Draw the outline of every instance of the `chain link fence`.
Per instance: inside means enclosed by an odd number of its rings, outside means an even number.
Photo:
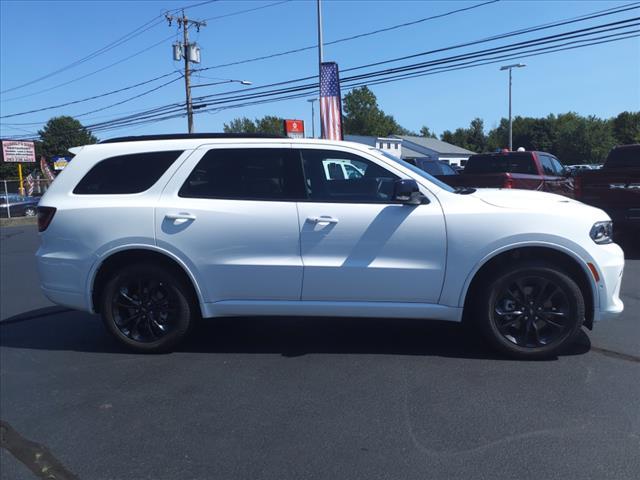
[[[20,184],[19,180],[0,180],[0,218],[10,218],[26,216],[34,216],[39,199],[47,190],[51,182],[46,179],[37,177],[32,179],[23,181],[24,192],[20,192]]]

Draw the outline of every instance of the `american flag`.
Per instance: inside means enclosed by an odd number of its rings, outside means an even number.
[[[34,192],[35,186],[35,181],[33,176],[31,172],[25,179],[27,186],[27,194],[28,196],[32,196]]]
[[[342,140],[342,118],[340,89],[338,65],[334,62],[321,63],[320,76],[320,114],[322,129],[322,138],[333,140]]]

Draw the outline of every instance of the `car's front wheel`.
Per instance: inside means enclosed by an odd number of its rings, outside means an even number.
[[[548,264],[537,262],[529,262],[509,266],[500,271],[493,282],[487,282],[476,303],[480,324],[488,340],[501,351],[513,357],[525,359],[547,358],[556,355],[570,344],[581,327],[585,316],[585,302],[579,286],[567,274]]]
[[[119,341],[135,351],[144,352],[163,352],[172,350],[188,333],[196,317],[196,304],[190,289],[172,272],[161,266],[150,264],[133,264],[125,267],[114,273],[106,283],[101,299],[101,314],[106,327]]]
[[[25,207],[24,214],[26,216],[31,217],[35,216],[37,212],[35,207],[27,207],[26,209]]]

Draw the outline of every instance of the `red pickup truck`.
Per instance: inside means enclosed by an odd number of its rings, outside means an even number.
[[[504,151],[502,152],[488,153],[472,155],[467,161],[464,169],[460,175],[442,178],[443,181],[454,187],[509,188],[537,190],[573,197],[573,180],[557,158],[550,153],[534,151],[516,152]]]
[[[575,178],[575,198],[583,202],[605,210],[614,222],[614,228],[625,230],[640,230],[640,144],[619,146],[611,150],[602,168],[598,170],[588,170],[580,171]]]

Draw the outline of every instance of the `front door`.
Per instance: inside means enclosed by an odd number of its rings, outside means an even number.
[[[299,247],[299,232],[296,202],[304,192],[300,159],[293,159],[289,145],[255,145],[230,145],[199,149],[182,166],[166,187],[156,210],[156,230],[158,246],[170,251],[183,260],[197,276],[206,302],[230,300],[299,300],[302,281],[302,265]]]
[[[443,282],[446,251],[446,240],[443,213],[436,199],[432,195],[430,203],[421,205],[404,205],[392,201],[394,180],[401,178],[379,159],[349,152],[347,148],[331,150],[311,146],[299,150],[303,160],[308,200],[297,204],[301,236],[301,252],[304,269],[302,300],[412,302],[437,303]],[[330,165],[342,165],[341,171],[350,171],[351,175],[338,175]]]

